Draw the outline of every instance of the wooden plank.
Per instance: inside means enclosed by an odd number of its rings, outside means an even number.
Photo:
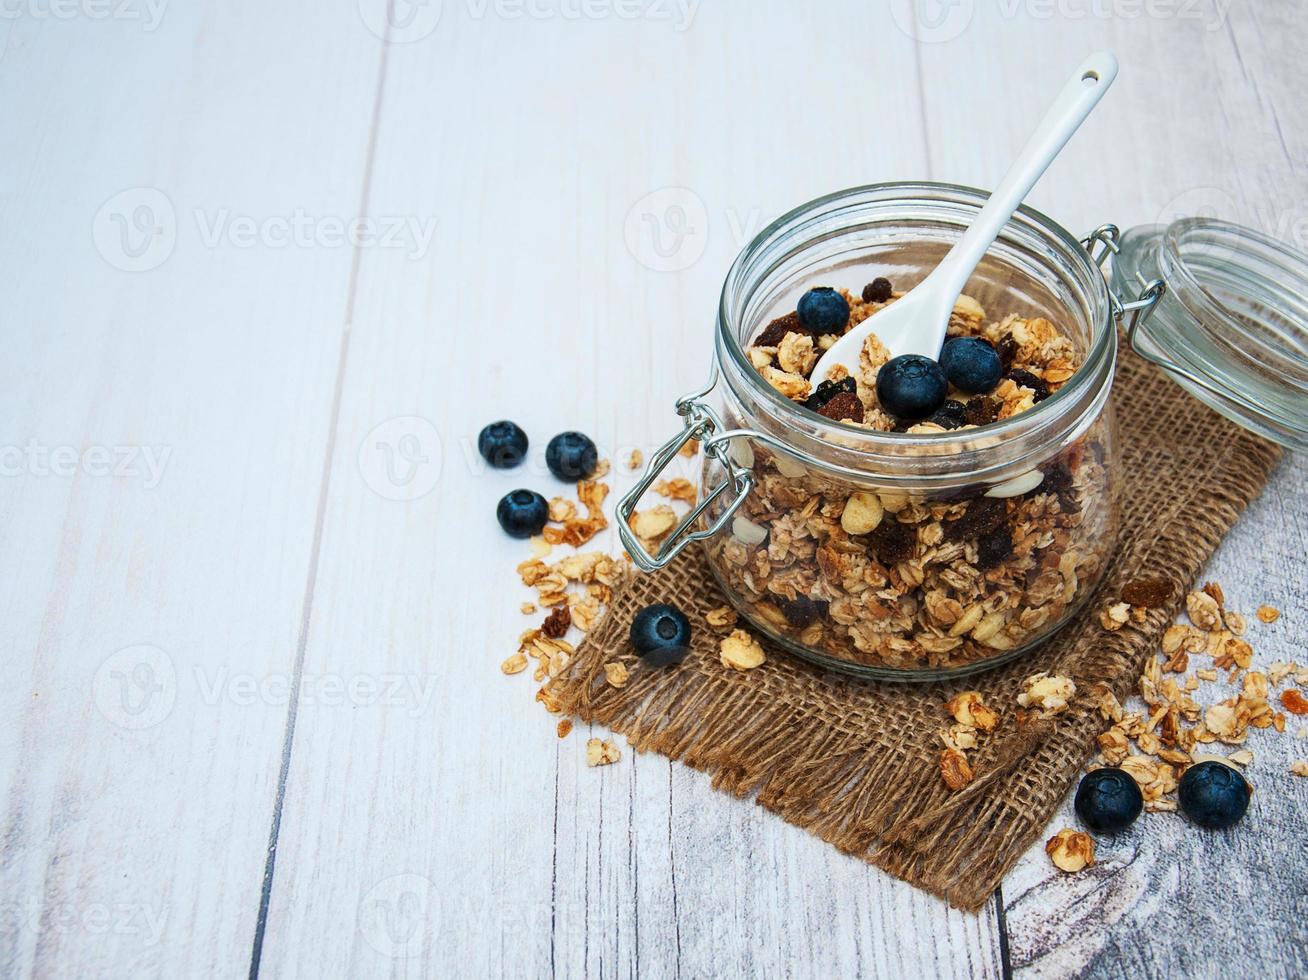
[[[0,879],[0,974],[7,976],[246,975],[254,930],[309,562],[352,253],[323,241],[277,248],[262,243],[278,216],[351,217],[358,206],[379,45],[353,20],[323,18],[308,4],[169,5],[156,27],[74,5],[68,20],[46,4],[13,5],[0,24],[0,208],[6,357],[0,360],[0,438],[6,477],[0,481],[0,606],[5,624],[0,689],[0,793],[4,799]],[[252,245],[232,223],[243,216],[255,223]]]
[[[777,6],[761,18],[743,3],[702,6],[688,32],[658,22],[477,19],[448,4],[437,31],[390,51],[372,206],[390,213],[440,217],[438,238],[426,262],[370,253],[361,268],[305,673],[381,673],[435,685],[432,701],[342,710],[300,707],[262,968],[275,972],[512,975],[750,975],[804,972],[998,976],[997,917],[960,915],[750,806],[713,793],[705,778],[655,757],[625,758],[605,770],[584,767],[584,731],[558,741],[525,676],[503,679],[496,668],[526,625],[512,568],[526,550],[499,534],[491,515],[496,498],[520,483],[562,493],[538,462],[511,473],[485,472],[469,443],[487,420],[512,416],[527,425],[537,454],[552,433],[573,426],[589,431],[616,460],[633,444],[649,450],[674,427],[673,398],[705,378],[715,298],[730,258],[764,220],[817,193],[871,178],[921,174],[925,150],[917,114],[884,112],[872,140],[855,136],[869,92],[899,92],[913,84],[912,46],[902,34],[857,67],[866,75],[851,85],[848,31],[875,37],[882,25],[863,5],[848,3],[835,15]],[[407,430],[413,456],[443,462],[431,493],[404,502],[361,459]],[[646,212],[663,235],[656,249]]]
[[[978,6],[961,35],[923,48],[927,125],[952,137],[932,144],[934,176],[987,185],[997,180],[1054,83],[1088,51],[1101,46],[1115,49],[1124,66],[1116,86],[1031,197],[1036,205],[1077,232],[1111,220],[1125,227],[1203,213],[1242,222],[1304,248],[1302,200],[1308,185],[1302,116],[1289,109],[1296,58],[1285,41],[1304,16],[1294,4],[1237,4],[1158,8],[1159,15],[1091,17],[1082,6],[1025,5]],[[1256,805],[1245,825],[1229,835],[1204,834],[1174,816],[1148,815],[1127,836],[1100,843],[1101,866],[1079,876],[1065,876],[1053,869],[1038,843],[1002,887],[1012,969],[1023,976],[1126,976],[1295,975],[1304,973],[1304,932],[1293,896],[1303,895],[1308,869],[1302,860],[1302,810],[1308,790],[1287,771],[1304,743],[1259,732],[1254,736]],[[1304,608],[1302,577],[1308,521],[1303,467],[1292,458],[1281,464],[1262,499],[1237,526],[1206,572],[1224,585],[1232,608],[1250,611],[1266,600],[1292,611]],[[1303,625],[1292,618],[1272,629],[1253,629],[1258,664],[1299,658]],[[1077,826],[1068,803],[1049,827]],[[1012,108],[996,124],[995,101]],[[965,84],[984,74],[985,86]]]

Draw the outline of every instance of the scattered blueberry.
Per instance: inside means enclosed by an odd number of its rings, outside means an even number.
[[[508,420],[501,420],[485,426],[478,435],[478,448],[480,453],[492,467],[503,469],[515,467],[522,462],[526,455],[528,447],[528,437],[520,427]]]
[[[642,609],[633,620],[630,631],[630,640],[640,656],[650,665],[660,667],[672,665],[680,662],[688,652],[691,636],[691,626],[685,615],[674,606],[666,604],[653,604]]]
[[[881,367],[877,375],[876,386],[877,395],[882,407],[893,416],[905,420],[921,420],[933,414],[944,403],[948,390],[948,382],[936,361],[920,355],[906,354],[894,358]]]
[[[1090,830],[1100,833],[1115,833],[1123,830],[1136,820],[1143,808],[1143,796],[1134,778],[1120,768],[1109,767],[1093,770],[1083,777],[1075,795],[1074,808],[1081,820]]]
[[[1178,796],[1181,809],[1194,823],[1209,829],[1223,829],[1231,827],[1241,819],[1248,807],[1252,789],[1243,776],[1232,767],[1224,763],[1210,760],[1201,762],[1188,768],[1180,778]]]
[[[817,334],[835,334],[842,333],[848,322],[850,313],[849,304],[843,296],[831,287],[815,287],[804,294],[798,302],[797,311],[800,322],[807,328]]]
[[[595,445],[590,438],[579,432],[570,431],[554,436],[546,447],[546,464],[553,475],[559,479],[570,482],[589,478],[594,472],[598,464],[598,453]]]
[[[946,341],[941,351],[939,365],[947,378],[958,390],[971,394],[982,394],[993,390],[1002,378],[1004,369],[999,355],[991,344],[979,337],[956,337]]]
[[[498,504],[496,513],[498,521],[506,533],[515,538],[528,538],[540,533],[548,519],[548,504],[540,494],[530,490],[520,489],[509,492]]]
[[[966,409],[963,403],[949,398],[932,416],[925,420],[947,430],[956,429],[966,424]]]
[[[893,288],[889,279],[882,277],[877,277],[865,286],[862,292],[862,299],[866,302],[884,303],[892,297]]]

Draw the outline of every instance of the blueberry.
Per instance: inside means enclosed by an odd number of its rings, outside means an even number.
[[[560,434],[551,439],[546,448],[546,463],[552,474],[560,480],[571,481],[586,479],[592,475],[598,464],[598,454],[595,444],[590,438],[579,432],[569,431]]]
[[[660,667],[672,665],[680,662],[688,652],[691,636],[691,627],[685,615],[674,606],[666,604],[654,604],[643,608],[635,617],[630,628],[630,639],[638,654],[650,665]]]
[[[1076,792],[1074,803],[1076,813],[1090,830],[1101,833],[1115,833],[1123,830],[1137,819],[1143,809],[1143,797],[1137,782],[1121,768],[1109,767],[1093,770],[1083,777]]]
[[[1178,795],[1180,808],[1194,823],[1209,829],[1226,829],[1237,823],[1247,810],[1252,789],[1242,775],[1229,765],[1215,761],[1203,761],[1187,769],[1180,779]]]
[[[508,420],[501,420],[485,426],[478,435],[478,448],[480,453],[492,467],[505,469],[517,466],[525,458],[528,447],[528,437],[520,427]]]
[[[850,312],[849,304],[842,295],[830,287],[816,287],[803,294],[797,306],[797,314],[802,325],[817,334],[837,334],[842,332],[848,323]]]
[[[877,375],[876,386],[877,395],[882,407],[893,416],[905,420],[919,420],[928,417],[943,405],[948,391],[948,382],[936,361],[920,355],[906,354],[894,358],[881,367]]]
[[[529,538],[540,533],[548,519],[548,504],[541,494],[525,489],[518,489],[511,492],[501,499],[497,507],[496,515],[501,526],[506,533],[515,538]]]
[[[979,337],[958,337],[947,340],[941,351],[939,364],[948,380],[961,391],[971,394],[980,394],[990,392],[997,386],[1003,375],[1003,366],[1000,356],[991,344]]]

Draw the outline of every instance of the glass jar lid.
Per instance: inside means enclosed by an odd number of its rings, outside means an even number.
[[[1166,289],[1150,316],[1133,323],[1129,337],[1136,352],[1164,368],[1178,384],[1210,407],[1249,430],[1292,449],[1308,450],[1308,257],[1281,242],[1239,225],[1203,218],[1184,218],[1171,224],[1134,227],[1120,237],[1113,262],[1112,287],[1117,295],[1133,296],[1153,280],[1161,280]]]

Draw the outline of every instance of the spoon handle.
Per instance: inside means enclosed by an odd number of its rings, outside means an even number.
[[[1111,52],[1100,52],[1088,56],[1065,85],[999,185],[992,193],[967,230],[932,274],[946,283],[941,288],[955,296],[962,292],[970,276],[1003,227],[1053,160],[1104,95],[1118,73],[1118,62]]]

